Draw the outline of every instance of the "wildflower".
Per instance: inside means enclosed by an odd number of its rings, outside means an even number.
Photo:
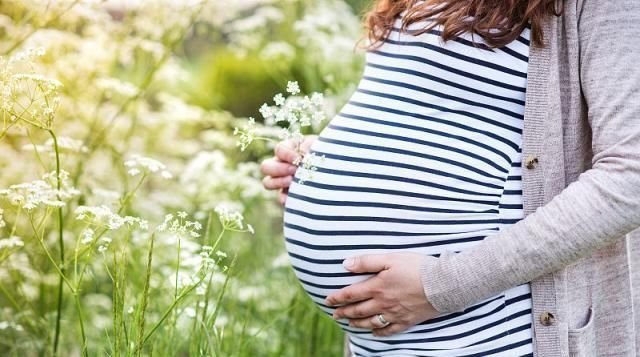
[[[299,170],[297,171],[298,181],[299,184],[304,184],[304,182],[313,179],[313,174],[317,169],[316,161],[323,161],[327,158],[323,155],[318,157],[315,153],[310,153],[303,156],[302,159],[297,162],[296,165],[299,165]]]
[[[6,222],[4,220],[3,213],[4,213],[3,209],[0,208],[0,228],[2,228],[6,226]]]
[[[77,221],[78,220],[82,220],[100,227],[105,227],[110,230],[116,230],[126,225],[130,228],[137,226],[139,229],[144,230],[148,229],[148,222],[138,217],[126,216],[121,216],[116,213],[113,213],[109,207],[103,205],[101,206],[79,206],[75,211]]]
[[[287,85],[287,89],[286,89],[290,94],[295,95],[299,94],[300,92],[299,84],[298,83],[293,81],[289,81]]]
[[[103,253],[103,254],[107,251],[109,247],[112,242],[112,239],[108,237],[103,237],[100,239],[101,245],[98,246],[98,252]]]
[[[192,307],[187,307],[184,309],[184,313],[185,313],[187,317],[191,318],[195,318],[196,314],[196,310]]]
[[[260,54],[261,57],[267,60],[274,60],[287,61],[292,60],[295,56],[295,48],[286,42],[279,41],[277,42],[271,42],[266,45],[262,50]]]
[[[164,232],[175,233],[181,236],[187,236],[193,238],[198,238],[201,236],[199,232],[202,228],[202,224],[200,222],[187,220],[188,216],[187,212],[179,211],[175,216],[172,214],[167,214],[162,224],[157,227],[157,231]]]
[[[139,88],[132,84],[115,78],[101,78],[95,81],[97,86],[105,91],[109,95],[116,94],[128,98],[136,96],[139,92]]]
[[[244,218],[242,214],[237,210],[233,210],[226,205],[222,204],[216,205],[215,211],[218,215],[223,228],[236,231],[246,232],[244,225]]]
[[[28,211],[32,211],[40,207],[48,207],[55,208],[64,207],[67,201],[78,195],[79,191],[71,187],[68,173],[61,170],[60,177],[60,189],[57,188],[57,176],[55,172],[44,174],[41,180],[36,180],[31,182],[12,185],[8,189],[0,190],[0,196],[8,200],[12,205],[20,207]]]
[[[2,239],[0,239],[0,250],[3,249],[8,249],[22,247],[24,246],[24,243],[19,237],[15,236],[11,236],[13,237]]]
[[[168,171],[166,166],[160,162],[156,160],[138,155],[134,155],[128,160],[124,162],[125,166],[129,169],[128,174],[132,176],[136,176],[141,172],[157,174],[166,179],[172,179],[172,174]]]
[[[226,258],[227,256],[228,255],[224,252],[222,251],[218,251],[215,253],[218,257],[222,258]]]
[[[282,93],[276,94],[273,99],[275,104],[274,106],[270,106],[266,103],[261,106],[259,110],[264,119],[265,126],[278,126],[286,122],[287,128],[282,128],[278,127],[280,139],[296,138],[301,139],[303,136],[301,132],[303,127],[310,127],[318,125],[327,118],[324,109],[324,96],[320,93],[314,93],[310,96],[297,96],[300,92],[299,83],[289,80],[286,90],[291,96],[286,99]],[[237,146],[241,147],[242,152],[257,138],[270,140],[269,138],[257,136],[256,120],[250,117],[247,123],[242,129],[234,128],[234,135],[239,135]]]
[[[256,134],[256,127],[254,118],[250,117],[247,122],[242,129],[234,128],[233,136],[238,135],[239,137],[237,144],[237,146],[240,146],[240,150],[243,151],[255,140]]]
[[[81,241],[82,244],[87,244],[93,241],[95,233],[95,231],[89,228],[83,232],[82,237],[83,237]]]
[[[77,140],[69,137],[61,136],[57,138],[57,144],[59,152],[84,153],[88,152],[88,148],[85,146],[81,140]],[[27,145],[23,146],[23,150],[35,150],[41,153],[43,152],[54,153],[54,143],[53,139],[49,139],[42,145]]]

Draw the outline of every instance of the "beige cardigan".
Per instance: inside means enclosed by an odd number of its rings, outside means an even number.
[[[564,16],[549,18],[544,26],[546,47],[531,47],[530,53],[523,136],[523,195],[525,218],[483,241],[476,247],[458,254],[450,253],[437,258],[430,257],[421,269],[426,296],[441,313],[459,311],[474,303],[525,282],[532,282],[535,351],[537,356],[635,356],[637,335],[633,316],[640,316],[640,304],[634,313],[632,281],[640,286],[640,269],[631,269],[631,263],[640,265],[640,132],[640,0],[566,0]]]

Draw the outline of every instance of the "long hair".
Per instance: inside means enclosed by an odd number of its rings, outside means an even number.
[[[442,37],[445,41],[453,39],[466,32],[480,36],[490,48],[502,47],[516,39],[525,27],[531,24],[531,37],[533,44],[544,47],[544,37],[542,26],[545,16],[561,16],[564,0],[426,0],[421,3],[417,0],[377,0],[365,18],[365,25],[369,42],[368,48],[378,48],[389,35],[396,19],[403,11],[407,10],[406,16],[403,17],[401,30],[406,30],[410,25],[427,19],[432,20],[422,30],[410,32],[417,35],[426,32],[438,25],[442,25]],[[558,1],[561,3],[560,9],[555,8]]]

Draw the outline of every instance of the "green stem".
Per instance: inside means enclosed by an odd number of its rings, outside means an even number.
[[[82,307],[81,306],[79,293],[77,291],[75,295],[74,293],[74,298],[76,309],[78,314],[81,333],[82,341],[82,354],[84,357],[88,357],[88,345],[84,327]]]
[[[151,267],[153,254],[153,250],[155,238],[155,232],[151,237],[150,245],[148,254],[146,275],[145,278],[145,284],[143,289],[142,300],[140,308],[139,317],[137,323],[138,327],[138,331],[135,355],[139,357],[142,353],[142,349],[145,341],[144,336],[145,318],[145,314],[148,302],[149,293],[150,285]]]
[[[55,330],[53,352],[54,356],[57,355],[60,335],[61,320],[63,301],[63,288],[65,272],[64,239],[64,235],[63,231],[64,225],[62,207],[58,207],[58,237],[60,253],[60,274],[58,286],[58,298],[56,318],[56,325]],[[52,130],[48,130],[53,140],[56,163],[56,170],[57,190],[61,191],[61,178],[60,157],[58,143],[56,135]],[[81,316],[80,315],[81,323],[81,328],[83,324]],[[84,333],[83,327],[82,332],[84,336]]]
[[[198,281],[198,282],[179,295],[177,299],[174,300],[164,313],[160,320],[156,323],[149,333],[143,338],[142,344],[145,344],[148,340],[153,334],[162,324],[169,316],[176,306],[196,288],[202,281]]]

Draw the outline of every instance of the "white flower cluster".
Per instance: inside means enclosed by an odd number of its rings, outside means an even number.
[[[55,208],[64,207],[67,201],[81,193],[70,185],[69,174],[65,171],[61,171],[60,175],[61,185],[61,189],[57,190],[56,172],[46,173],[41,180],[37,180],[27,183],[22,183],[11,186],[7,189],[0,190],[0,197],[4,197],[13,205],[29,211],[42,207],[48,207]]]
[[[59,81],[34,72],[34,61],[45,54],[44,48],[32,48],[15,54],[8,58],[0,57],[0,117],[9,118],[11,122],[22,122],[42,128],[50,128],[53,122],[54,115],[60,103],[58,91],[63,84]],[[6,129],[9,124],[5,121],[2,129]]]
[[[24,331],[24,329],[21,325],[8,321],[0,321],[0,331],[10,329],[12,329],[19,332]]]
[[[0,250],[5,249],[9,249],[13,248],[22,247],[24,246],[24,241],[18,237],[17,236],[13,236],[8,238],[0,239]]]
[[[115,230],[119,229],[125,225],[132,229],[137,226],[140,230],[148,230],[148,222],[140,218],[131,216],[121,216],[117,213],[113,213],[109,207],[103,205],[101,206],[79,206],[74,212],[77,220],[84,221],[98,227],[104,227],[110,230]],[[87,236],[85,235],[83,241],[87,241]],[[85,232],[85,234],[91,233],[91,237],[93,234],[90,232]]]
[[[108,249],[112,241],[112,239],[108,237],[103,237],[100,239],[100,243],[101,243],[98,247],[98,252],[104,254]]]
[[[139,92],[139,88],[132,84],[128,82],[123,81],[119,79],[108,77],[110,78],[101,78],[96,80],[96,85],[100,88],[104,90],[106,95],[110,97],[114,95],[122,96],[128,98],[136,96]]]
[[[263,117],[266,126],[274,127],[282,124],[286,124],[286,128],[279,129],[280,139],[284,139],[295,138],[299,139],[303,136],[301,132],[303,127],[315,127],[326,119],[326,114],[324,111],[324,96],[320,93],[314,93],[310,96],[299,96],[300,92],[300,88],[298,83],[294,81],[289,81],[286,90],[291,96],[286,97],[281,93],[276,94],[273,99],[276,105],[272,106],[265,103],[260,109],[260,112]],[[258,133],[259,128],[257,126],[254,118],[249,118],[248,121],[242,129],[236,127],[233,134],[239,137],[237,144],[243,152],[255,139],[261,138]]]
[[[198,232],[202,229],[202,225],[196,221],[191,221],[187,220],[188,216],[186,212],[180,211],[175,216],[172,214],[168,214],[166,215],[163,223],[159,226],[158,226],[157,230],[161,232],[169,232],[178,234],[184,236],[188,236],[192,238],[200,238],[200,233]]]
[[[252,225],[247,224],[245,229],[244,221],[244,217],[240,211],[231,209],[228,205],[221,204],[215,207],[215,211],[218,215],[221,223],[224,229],[235,231],[248,232],[254,235],[255,231]]]
[[[156,160],[138,155],[133,155],[130,159],[125,162],[125,165],[128,169],[128,174],[131,176],[136,176],[142,173],[150,173],[157,174],[161,177],[165,179],[170,179],[174,176],[168,171],[166,166],[160,162]]]
[[[249,52],[257,50],[268,37],[268,28],[283,22],[284,15],[281,9],[275,6],[267,5],[257,7],[249,16],[243,16],[231,21],[225,26],[228,30],[229,42],[229,47],[240,57],[246,56]]]
[[[241,151],[246,150],[256,138],[257,134],[255,119],[250,117],[244,125],[242,129],[235,127],[234,130],[233,135],[239,136],[237,143],[237,146],[239,146]]]
[[[297,173],[298,181],[299,184],[304,184],[304,182],[313,179],[313,174],[317,169],[318,164],[326,159],[324,155],[318,156],[314,153],[309,153],[304,155],[300,161],[293,164],[299,165],[299,169]]]
[[[314,2],[312,7],[305,12],[305,16],[294,24],[294,28],[298,35],[298,44],[314,56],[316,61],[325,61],[344,64],[352,60],[351,56],[345,55],[353,52],[355,44],[360,35],[361,23],[350,7],[344,1],[326,0]]]
[[[69,137],[62,136],[57,138],[58,148],[59,152],[82,153],[88,152],[88,149],[81,140],[74,139]],[[42,145],[24,145],[22,150],[35,150],[40,153],[55,153],[54,143],[53,139],[49,139]]]
[[[300,97],[300,88],[297,82],[288,82],[286,91],[292,96],[286,98],[280,93],[273,97],[276,106],[270,106],[266,103],[260,108],[260,112],[264,118],[266,125],[275,125],[281,123],[287,123],[288,127],[283,133],[282,138],[286,138],[300,136],[300,131],[301,127],[308,127],[319,123],[325,120],[326,116],[323,109],[324,97],[321,93],[313,93],[310,98],[309,96]]]
[[[4,228],[6,226],[6,222],[4,220],[4,210],[0,208],[0,228]]]

